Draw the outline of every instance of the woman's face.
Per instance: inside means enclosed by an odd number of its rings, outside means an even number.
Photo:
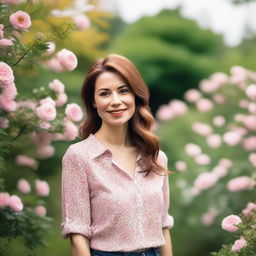
[[[103,123],[114,126],[119,126],[124,124],[128,122],[133,115],[135,111],[135,96],[128,85],[119,74],[112,72],[105,72],[100,74],[96,80],[94,94],[94,102],[93,106],[97,108],[98,115],[101,117]]]

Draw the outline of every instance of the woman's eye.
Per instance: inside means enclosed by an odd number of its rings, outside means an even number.
[[[120,92],[129,92],[129,90],[127,89],[121,89]]]
[[[104,92],[100,93],[100,96],[105,96],[109,93],[107,92]]]

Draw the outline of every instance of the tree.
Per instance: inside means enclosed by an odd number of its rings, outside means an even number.
[[[161,103],[165,103],[171,98],[180,98],[186,89],[197,86],[198,82],[203,78],[208,76],[215,69],[216,63],[216,57],[221,56],[222,52],[225,48],[220,37],[207,30],[201,30],[195,22],[181,17],[177,9],[174,11],[166,10],[153,17],[145,17],[127,27],[113,42],[108,51],[125,55],[133,61],[142,74],[151,91],[151,107],[154,112]]]

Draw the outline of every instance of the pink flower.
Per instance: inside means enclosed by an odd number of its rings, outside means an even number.
[[[37,195],[42,196],[48,196],[50,191],[50,189],[48,183],[45,181],[39,180],[37,178],[35,182]]]
[[[210,226],[214,221],[214,216],[210,215],[212,214],[206,213],[202,215],[201,220],[201,221],[204,226]]]
[[[44,146],[40,146],[37,150],[37,156],[41,159],[43,159],[48,158],[53,156],[55,152],[55,148],[51,145],[42,145]]]
[[[48,103],[53,105],[54,107],[56,105],[55,101],[49,96],[48,97],[41,99],[40,102],[41,105]]]
[[[244,82],[247,76],[247,74],[246,69],[240,66],[233,66],[230,71],[231,71],[231,75],[232,75],[230,79],[231,82],[236,84],[240,84]]]
[[[53,139],[54,141],[65,140],[65,138],[64,134],[60,133],[55,133]]]
[[[0,47],[11,46],[13,45],[13,43],[12,39],[9,39],[4,38],[0,39]]]
[[[249,103],[248,108],[249,112],[253,114],[256,114],[256,103],[251,103],[253,102]]]
[[[199,85],[200,90],[206,93],[212,93],[216,91],[220,88],[220,83],[215,82],[210,80],[202,80]]]
[[[195,162],[200,165],[208,165],[211,161],[210,157],[208,155],[204,154],[200,154],[200,155],[195,156]]]
[[[39,120],[38,125],[39,127],[43,129],[48,130],[51,128],[52,128],[52,124],[51,123],[47,121]]]
[[[181,161],[177,161],[175,164],[175,168],[179,171],[183,172],[187,170],[187,167],[185,162]]]
[[[73,71],[77,66],[78,61],[77,60],[76,55],[72,52],[66,49],[63,49],[57,53],[57,58],[59,62],[66,72],[67,71]]]
[[[50,103],[47,103],[43,104],[36,108],[36,113],[38,117],[42,120],[47,121],[51,121],[55,119],[57,114],[56,111],[56,109],[54,105]]]
[[[64,136],[66,140],[71,141],[75,139],[78,135],[78,128],[73,122],[69,121],[65,121],[65,129]]]
[[[44,132],[38,133],[34,132],[30,134],[30,138],[34,143],[34,144],[38,146],[47,145],[51,143],[53,138],[53,134],[52,133]]]
[[[169,105],[161,105],[157,111],[156,116],[158,119],[159,120],[164,121],[168,121],[173,118],[174,118],[174,114]]]
[[[238,104],[240,108],[247,109],[249,104],[249,101],[245,99],[241,99]]]
[[[10,201],[9,205],[11,209],[17,212],[22,211],[23,209],[23,204],[21,200],[18,196],[14,195],[10,196]]]
[[[4,128],[4,129],[9,127],[9,120],[8,119],[4,117],[0,117],[0,128]]]
[[[0,38],[1,40],[4,36],[4,31],[0,29]],[[1,23],[0,25],[2,25]]]
[[[17,105],[15,101],[10,99],[6,97],[2,94],[0,96],[0,109],[5,110],[7,112],[11,112],[16,110],[17,109]]]
[[[195,156],[201,154],[201,149],[198,145],[191,143],[189,143],[185,145],[185,153],[190,156]]]
[[[222,143],[221,136],[217,134],[212,134],[208,136],[207,139],[207,144],[212,148],[218,148],[221,144]]]
[[[202,136],[207,136],[211,134],[212,132],[212,127],[209,125],[205,123],[198,122],[194,122],[192,125],[192,130],[196,133]]]
[[[256,85],[254,84],[252,84],[248,86],[247,87],[245,91],[246,95],[252,100],[256,100]]]
[[[202,224],[206,226],[207,226],[211,225],[214,221],[215,217],[217,216],[218,212],[216,208],[211,207],[208,211],[208,212],[202,215],[201,220]]]
[[[226,121],[224,117],[222,116],[215,116],[213,119],[213,124],[218,127],[220,127],[224,125]]]
[[[22,166],[28,166],[32,168],[33,169],[37,169],[38,167],[38,162],[34,159],[24,155],[17,155],[16,158],[16,164]]]
[[[64,91],[65,87],[63,83],[57,79],[54,79],[53,81],[48,84],[50,85],[48,85],[50,89],[60,94],[60,93],[64,93]]]
[[[225,103],[226,99],[225,98],[222,94],[214,94],[213,97],[213,101],[217,103],[217,104],[221,104]]]
[[[189,90],[185,92],[184,98],[189,102],[193,103],[199,100],[201,96],[201,94],[199,90],[195,89],[189,89]]]
[[[17,89],[14,83],[12,83],[8,85],[3,88],[2,95],[10,100],[12,100],[16,97],[17,93]]]
[[[223,229],[229,232],[234,232],[238,230],[238,227],[236,225],[240,224],[242,221],[240,217],[236,215],[230,215],[228,216],[223,219],[221,224],[222,228]]]
[[[246,116],[243,121],[244,124],[247,129],[254,131],[256,131],[256,116],[250,115],[248,116]]]
[[[2,0],[3,5],[4,4],[6,4],[13,5],[11,4],[16,5],[20,4],[21,0]]]
[[[20,179],[17,184],[17,186],[18,190],[22,193],[27,194],[31,192],[31,188],[30,185],[27,180],[23,179]]]
[[[228,170],[227,167],[221,166],[222,165],[217,165],[217,166],[213,168],[212,173],[213,173],[219,178],[221,178],[227,175],[228,174]]]
[[[250,151],[256,150],[256,136],[252,136],[250,137],[244,138],[242,142],[243,146],[243,147],[247,152]]]
[[[64,105],[67,101],[68,98],[66,93],[60,93],[58,94],[57,95],[57,99],[55,100],[56,106],[56,107],[60,107]]]
[[[35,109],[37,105],[37,103],[32,101],[27,100],[25,101],[21,101],[17,102],[17,104],[18,108],[22,107],[26,107],[31,109],[34,110],[35,110]]]
[[[249,202],[246,207],[242,212],[244,215],[249,215],[251,212],[256,210],[256,204],[251,202]]]
[[[58,73],[66,71],[64,69],[56,57],[55,57],[49,60],[44,63],[45,67],[46,67],[55,72],[59,72]]]
[[[39,205],[37,206],[36,206],[34,210],[37,215],[41,217],[44,217],[46,214],[46,209],[43,205]]]
[[[194,186],[201,190],[205,190],[210,188],[211,187],[215,185],[218,180],[218,177],[213,173],[207,172],[209,173],[203,173],[199,174],[194,182]]]
[[[0,87],[3,87],[7,85],[12,83],[14,80],[14,78],[13,71],[9,65],[4,62],[0,62]]]
[[[77,15],[72,17],[74,22],[79,30],[87,30],[90,26],[90,20],[87,16],[83,15]]]
[[[219,165],[224,166],[222,167],[230,168],[233,164],[231,160],[227,158],[223,158],[219,160]]]
[[[239,250],[247,245],[247,241],[242,237],[241,238],[235,241],[231,249],[233,252],[239,251]]]
[[[2,207],[9,206],[10,198],[10,197],[9,193],[5,192],[0,192],[0,207]]]
[[[213,82],[220,84],[220,85],[225,84],[229,82],[229,78],[225,73],[219,72],[215,72],[217,73],[212,74],[210,78]]]
[[[241,114],[235,114],[234,119],[235,121],[239,122],[243,122],[245,120],[246,116],[247,115]]]
[[[18,11],[10,15],[9,20],[10,23],[14,29],[21,30],[27,30],[31,25],[32,24],[31,21],[29,14],[25,13],[27,12],[20,11]]]
[[[80,121],[83,117],[83,113],[79,105],[78,105],[74,103],[70,104],[67,104],[65,111],[65,113],[67,116],[71,121],[76,121],[74,122]]]
[[[256,167],[256,153],[251,153],[249,156],[249,160],[254,167]]]
[[[250,190],[254,187],[253,182],[251,178],[247,176],[239,176],[241,177],[234,178],[230,180],[227,184],[228,191],[235,192],[243,190]]]
[[[187,106],[183,101],[179,100],[171,100],[168,104],[170,107],[172,111],[175,116],[180,116],[184,115],[187,111]]]
[[[223,141],[230,146],[234,146],[238,144],[241,140],[242,139],[240,134],[238,132],[230,131],[228,132],[226,132],[223,136]]]
[[[196,103],[196,106],[198,110],[198,111],[203,112],[207,112],[211,110],[212,110],[214,105],[213,105],[212,101],[209,101],[211,100],[204,98],[199,99]]]

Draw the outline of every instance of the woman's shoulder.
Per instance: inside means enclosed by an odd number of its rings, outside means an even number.
[[[85,154],[86,150],[87,147],[88,149],[88,138],[85,139],[80,141],[79,141],[69,145],[64,154],[63,157],[64,158],[68,156],[71,157],[76,157],[81,155],[81,156]]]
[[[165,152],[161,150],[159,150],[158,158],[159,157],[161,159],[167,160],[167,156]]]

